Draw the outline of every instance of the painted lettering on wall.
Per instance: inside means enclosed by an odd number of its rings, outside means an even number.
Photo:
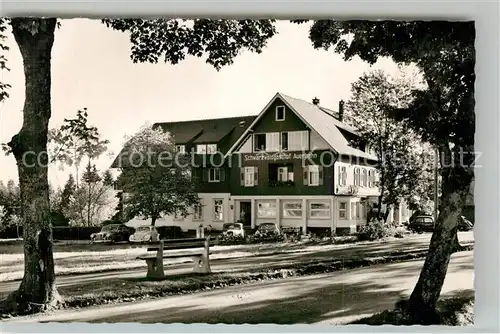
[[[295,160],[314,159],[318,157],[318,153],[268,153],[262,152],[264,153],[250,154],[245,154],[243,157],[244,161],[268,161],[289,160]]]

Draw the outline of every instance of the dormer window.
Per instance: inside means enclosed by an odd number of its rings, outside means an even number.
[[[197,154],[212,154],[217,153],[217,144],[198,144],[197,147]]]
[[[185,145],[176,145],[176,151],[181,154],[185,154],[186,153],[185,150]]]
[[[285,119],[285,106],[277,106],[276,109],[276,121],[284,121]]]

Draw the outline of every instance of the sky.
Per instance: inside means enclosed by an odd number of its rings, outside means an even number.
[[[102,171],[108,168],[113,160],[112,156],[118,154],[124,142],[124,136],[136,133],[143,125],[148,123],[250,115],[257,115],[277,92],[309,101],[318,96],[321,105],[337,110],[339,100],[348,100],[350,96],[350,87],[364,72],[379,69],[395,74],[398,66],[389,59],[382,59],[372,67],[358,58],[346,62],[334,51],[314,50],[308,37],[309,24],[298,25],[283,21],[277,23],[278,34],[271,39],[261,54],[244,52],[236,58],[234,64],[217,71],[202,58],[188,57],[180,64],[134,64],[130,59],[130,44],[127,34],[111,30],[96,20],[82,19],[62,20],[61,28],[56,30],[52,56],[52,115],[49,126],[53,128],[60,126],[65,118],[74,118],[78,109],[87,108],[89,113],[89,124],[98,128],[103,138],[110,141],[109,150],[112,154],[104,154],[96,163],[98,169]],[[10,34],[8,42],[10,50],[7,54],[9,71],[1,71],[2,81],[11,85],[10,97],[0,105],[0,143],[6,143],[22,126],[22,110],[24,102],[24,78],[21,55],[13,38]],[[18,180],[17,168],[13,156],[5,156],[0,151],[0,179],[5,183],[10,179]],[[68,166],[64,170],[52,165],[49,169],[49,182],[56,187],[64,185],[72,169]]]

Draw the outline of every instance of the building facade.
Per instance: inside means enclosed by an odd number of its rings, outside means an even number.
[[[264,222],[273,222],[282,227],[301,227],[303,231],[321,229],[343,233],[354,232],[361,225],[366,223],[368,212],[376,201],[380,191],[376,186],[378,174],[375,168],[376,156],[361,145],[353,145],[359,137],[355,129],[342,122],[343,114],[343,102],[339,103],[338,113],[320,106],[318,99],[308,102],[277,93],[257,116],[156,124],[174,136],[178,152],[194,152],[195,162],[192,175],[197,181],[197,189],[202,205],[193,209],[192,214],[185,218],[166,216],[157,221],[157,225],[177,225],[186,230],[209,225],[214,229],[221,229],[224,223],[240,221],[252,229]],[[407,217],[398,208],[395,219],[404,221]],[[147,224],[138,218],[128,223],[132,225]]]

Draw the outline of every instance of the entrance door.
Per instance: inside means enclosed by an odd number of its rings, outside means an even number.
[[[250,227],[251,225],[251,202],[249,201],[245,202],[240,202],[240,211],[239,218],[242,222],[244,226]]]

